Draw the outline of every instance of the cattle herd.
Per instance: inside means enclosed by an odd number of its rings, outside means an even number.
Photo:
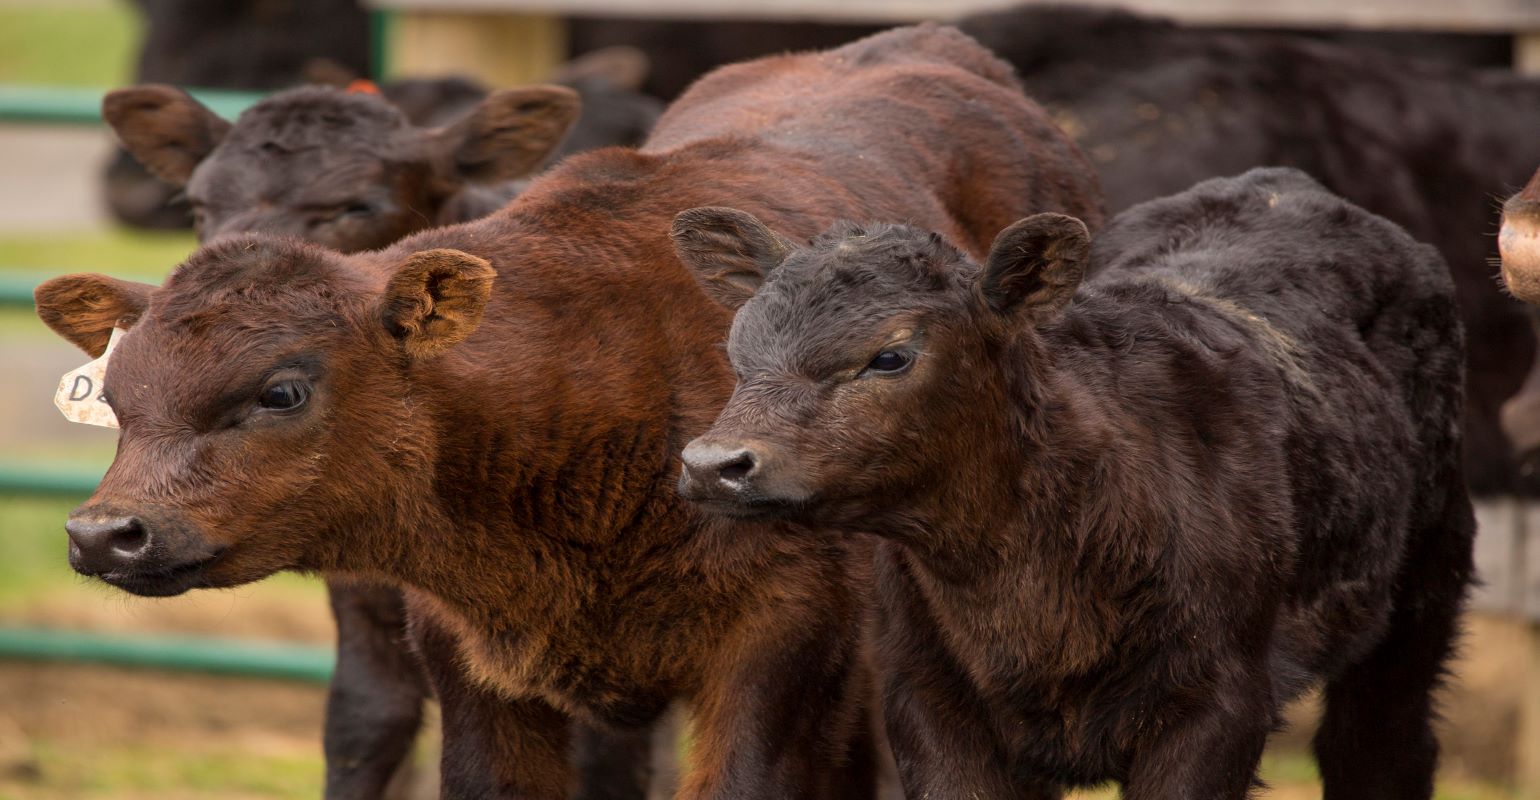
[[[908,798],[1059,798],[1067,789],[1117,781],[1127,798],[1243,800],[1285,703],[1320,686],[1326,707],[1313,745],[1328,799],[1431,798],[1438,749],[1431,718],[1472,578],[1473,497],[1531,492],[1525,461],[1540,455],[1540,373],[1526,300],[1540,301],[1540,176],[1496,211],[1540,162],[1540,81],[1301,37],[1195,29],[1116,11],[1039,7],[880,32],[831,49],[761,58],[710,70],[665,108],[645,94],[637,54],[615,50],[572,63],[553,84],[491,91],[455,79],[287,90],[227,123],[177,88],[152,84],[111,92],[103,113],[134,160],[186,195],[204,243],[158,287],[80,273],[38,287],[38,315],[93,358],[113,345],[103,391],[120,425],[117,457],[95,493],[66,522],[74,569],[140,596],[237,586],[289,569],[326,577],[340,634],[325,734],[328,799],[381,797],[415,737],[428,697],[441,706],[445,798],[642,798],[653,776],[655,725],[676,705],[688,719],[676,795],[689,798],[872,798],[894,780]]]

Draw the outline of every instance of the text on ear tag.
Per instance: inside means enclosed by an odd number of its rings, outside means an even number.
[[[119,427],[115,414],[102,397],[103,381],[109,358],[125,331],[120,328],[113,328],[106,350],[100,357],[64,375],[61,379],[55,398],[55,404],[67,419],[74,422],[113,428]]]

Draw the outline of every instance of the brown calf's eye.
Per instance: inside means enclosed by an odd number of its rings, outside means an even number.
[[[911,355],[900,351],[883,351],[873,358],[866,367],[867,372],[882,374],[891,374],[903,371],[912,361]]]
[[[309,389],[303,383],[296,381],[284,381],[270,385],[264,390],[259,398],[259,405],[264,409],[276,411],[286,411],[295,409],[302,405],[308,397]]]

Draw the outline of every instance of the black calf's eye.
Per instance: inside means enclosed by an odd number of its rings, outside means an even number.
[[[259,405],[264,409],[276,411],[285,411],[297,408],[307,400],[309,392],[308,386],[298,381],[284,381],[270,385],[264,389],[259,398]]]
[[[866,367],[866,371],[873,373],[888,374],[900,372],[909,366],[912,360],[908,354],[898,351],[883,351],[873,358]]]

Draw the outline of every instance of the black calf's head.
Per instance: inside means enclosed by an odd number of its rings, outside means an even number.
[[[292,235],[345,252],[381,248],[410,233],[443,223],[449,206],[467,186],[500,184],[533,173],[560,143],[579,113],[580,100],[573,90],[557,86],[522,87],[489,94],[457,121],[441,127],[419,128],[384,97],[325,88],[301,88],[277,94],[248,109],[233,126],[174,86],[147,85],[114,91],[105,98],[102,112],[129,152],[160,179],[184,188],[202,241],[227,233],[254,232]]]
[[[840,224],[805,248],[798,248],[741,211],[707,208],[684,212],[676,219],[673,234],[679,256],[721,301],[741,305],[727,347],[739,384],[715,425],[684,450],[680,493],[716,511],[737,516],[775,515],[824,522],[859,520],[877,503],[900,499],[967,455],[971,437],[992,435],[971,414],[990,391],[1004,391],[996,354],[1059,312],[1078,287],[1089,248],[1089,235],[1079,219],[1047,213],[1021,220],[999,235],[984,266],[978,266],[938,235],[902,226]]]

